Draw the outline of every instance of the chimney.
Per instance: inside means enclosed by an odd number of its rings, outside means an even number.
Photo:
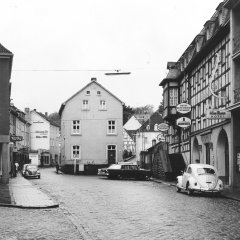
[[[91,82],[92,80],[93,82],[97,81],[97,78],[91,78]]]
[[[45,116],[48,117],[48,112],[45,112]]]

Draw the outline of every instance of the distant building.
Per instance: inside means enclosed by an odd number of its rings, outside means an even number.
[[[136,130],[140,128],[141,126],[142,125],[136,117],[137,116],[132,115],[130,119],[124,124],[123,128],[126,130]]]
[[[27,163],[29,159],[30,141],[30,123],[28,118],[25,113],[16,107],[12,104],[10,106],[10,158],[11,168],[15,167],[14,166],[14,163],[18,162],[20,169],[23,165],[23,164]]]
[[[61,152],[62,160],[61,164],[66,172],[77,173],[96,173],[99,167],[122,161],[123,129],[123,102],[97,82],[96,78],[92,78],[91,82],[88,84],[62,104],[58,114],[61,116]]]
[[[137,131],[132,131],[124,129],[123,130],[123,152],[124,150],[127,151],[129,153],[131,152],[134,156],[136,152],[136,144],[134,140],[135,140],[135,135],[132,134],[136,132]]]
[[[11,77],[12,65],[13,55],[10,51],[0,44],[0,183],[8,183],[9,181],[10,164],[9,149],[9,129],[10,131],[9,124],[9,113],[10,93],[10,87],[11,89],[10,82],[9,82]]]
[[[57,162],[59,162],[60,156],[60,126],[49,120],[47,113],[43,114],[35,110],[31,110],[30,113],[31,124],[30,128],[31,136],[31,144],[30,159],[31,157],[35,159],[35,156],[38,155],[39,157],[38,161],[38,165],[44,166],[48,166],[53,165]]]
[[[158,142],[159,142],[159,135],[163,135],[162,134],[158,129],[158,125],[163,122],[163,120],[162,115],[158,112],[154,112],[146,122],[140,127],[136,133],[136,153],[137,161],[140,162],[140,155],[142,151],[146,151],[146,150],[154,145]]]

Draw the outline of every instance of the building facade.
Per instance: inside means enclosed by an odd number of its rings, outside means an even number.
[[[238,58],[233,47],[233,34],[239,35],[239,18],[240,14],[239,7],[239,1],[224,1],[218,5],[215,12],[210,20],[206,21],[202,30],[193,40],[177,62],[168,62],[168,68],[169,72],[167,76],[159,85],[163,87],[164,109],[164,119],[170,126],[168,133],[168,150],[169,154],[181,153],[186,163],[205,163],[213,165],[218,169],[219,176],[227,186],[240,186],[239,181],[239,174],[236,170],[237,164],[237,160],[238,146],[240,142],[237,132],[233,129],[239,130],[236,126],[239,119],[238,114],[235,114],[235,120],[232,112],[236,112],[233,90],[234,88],[236,97],[239,86],[235,83],[239,77],[239,64],[232,63]],[[179,104],[189,104],[192,111],[184,113],[178,111]],[[190,119],[190,126],[186,128],[188,119]],[[185,124],[179,124],[180,120]],[[234,6],[234,10],[229,10]],[[230,2],[234,3],[232,6]]]
[[[9,138],[9,133],[10,129],[9,124],[9,117],[10,95],[10,88],[11,90],[10,82],[12,67],[13,54],[10,51],[0,44],[0,100],[0,182],[3,183],[8,183],[9,181],[10,164],[9,143],[10,139]]]
[[[47,113],[43,114],[39,112],[35,110],[30,111],[30,116],[31,122],[30,133],[31,143],[30,158],[37,164],[43,166],[48,166],[56,164],[60,159],[60,127],[56,124],[49,120]],[[26,113],[30,109],[25,109]]]
[[[158,112],[154,112],[147,121],[143,123],[143,124],[138,130],[136,133],[136,139],[135,137],[136,143],[136,154],[137,162],[140,163],[141,161],[141,152],[146,150],[156,144],[160,139],[162,135],[158,128],[159,124],[163,122],[163,120],[162,115]]]
[[[118,98],[97,82],[96,78],[92,78],[91,82],[62,104],[59,113],[61,117],[61,152],[62,160],[61,164],[65,170],[65,171],[73,173],[84,173],[91,172],[96,173],[97,169],[101,166],[119,162],[122,161],[123,131],[123,103]]]
[[[14,163],[18,163],[21,170],[23,164],[28,163],[29,159],[30,141],[30,123],[25,113],[17,108],[12,104],[10,106],[10,159],[11,171],[13,174]]]

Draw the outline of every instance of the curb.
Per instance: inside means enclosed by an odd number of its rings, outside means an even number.
[[[151,179],[151,181],[159,183],[162,183],[166,185],[176,187],[176,184],[172,183],[168,183],[158,179]],[[240,199],[239,198],[226,195],[222,194],[221,197],[224,198],[229,199],[240,202]]]
[[[27,209],[44,209],[55,208],[59,207],[59,204],[55,204],[46,206],[27,206],[12,204],[0,204],[0,207],[16,208]]]

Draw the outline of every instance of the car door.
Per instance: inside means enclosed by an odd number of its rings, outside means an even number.
[[[182,181],[182,187],[186,188],[186,185],[190,176],[191,176],[192,170],[191,166],[188,166],[185,170],[183,174]]]

